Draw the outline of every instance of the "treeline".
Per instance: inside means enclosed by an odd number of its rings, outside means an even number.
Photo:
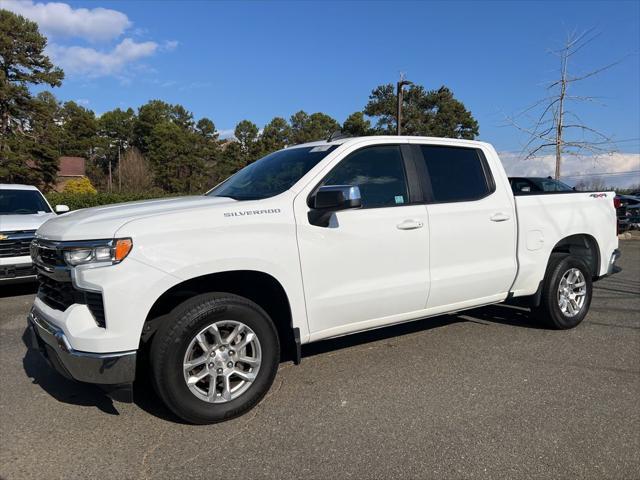
[[[40,34],[35,23],[5,10],[0,10],[0,115],[2,121],[0,145],[0,182],[27,183],[50,187],[56,179],[59,156],[80,156],[86,159],[89,179],[101,191],[190,193],[204,191],[244,166],[269,153],[287,146],[327,138],[337,130],[353,135],[394,134],[396,129],[396,97],[392,83],[373,89],[363,110],[351,114],[342,124],[327,114],[299,111],[288,119],[275,117],[261,129],[253,122],[245,119],[236,125],[233,139],[221,139],[213,121],[208,118],[197,119],[182,105],[152,100],[136,109],[115,109],[98,116],[91,110],[73,101],[60,103],[49,90],[32,95],[29,88],[34,85],[59,86],[64,78],[63,71],[53,65],[44,53],[46,38]],[[425,135],[460,138],[474,138],[478,133],[478,123],[447,87],[429,91],[417,84],[404,91],[402,132],[408,135]]]

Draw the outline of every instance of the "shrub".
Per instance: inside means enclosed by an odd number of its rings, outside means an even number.
[[[87,194],[94,195],[98,192],[87,177],[79,177],[81,178],[73,179],[69,180],[64,186],[63,193],[72,194]]]
[[[58,205],[60,204],[67,205],[73,210],[111,204],[152,199],[161,198],[170,196],[162,192],[132,193],[98,193],[94,194],[88,193],[70,193],[65,191],[61,193],[53,192],[47,194],[46,197],[52,205]]]

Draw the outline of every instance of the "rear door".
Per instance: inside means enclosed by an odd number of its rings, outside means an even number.
[[[507,185],[497,188],[489,163],[481,149],[452,146],[423,144],[417,146],[420,158],[418,162],[426,196],[429,221],[430,269],[431,288],[427,308],[465,306],[494,302],[506,296],[516,275],[516,225],[511,192]]]

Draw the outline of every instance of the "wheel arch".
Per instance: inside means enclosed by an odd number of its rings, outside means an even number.
[[[529,307],[536,307],[540,305],[542,293],[549,265],[554,253],[559,253],[570,254],[582,259],[586,262],[591,271],[592,280],[598,277],[600,266],[600,250],[597,242],[592,235],[584,233],[580,233],[567,236],[558,241],[550,251],[546,259],[542,276],[537,285],[537,289],[534,293],[527,295],[514,297],[510,296],[506,299],[505,303],[513,305]]]
[[[586,262],[591,271],[592,278],[596,278],[599,274],[601,262],[599,245],[597,241],[592,235],[584,233],[580,233],[565,237],[556,243],[551,251],[547,263],[547,267],[551,258],[551,254],[556,253],[566,253],[580,258]]]
[[[256,303],[267,312],[273,321],[277,329],[281,345],[281,358],[298,360],[299,344],[299,334],[293,324],[293,316],[289,298],[281,282],[271,275],[262,271],[252,270],[233,270],[202,275],[188,279],[174,285],[157,298],[146,317],[141,336],[141,344],[147,344],[162,322],[169,321],[168,315],[175,306],[198,294],[216,292],[232,293],[246,298]]]

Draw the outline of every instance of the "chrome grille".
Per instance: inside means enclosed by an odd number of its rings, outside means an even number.
[[[35,235],[35,230],[24,230],[20,231],[10,231],[0,232],[0,257],[4,258],[11,257],[27,256],[30,254],[29,249],[30,244]]]

